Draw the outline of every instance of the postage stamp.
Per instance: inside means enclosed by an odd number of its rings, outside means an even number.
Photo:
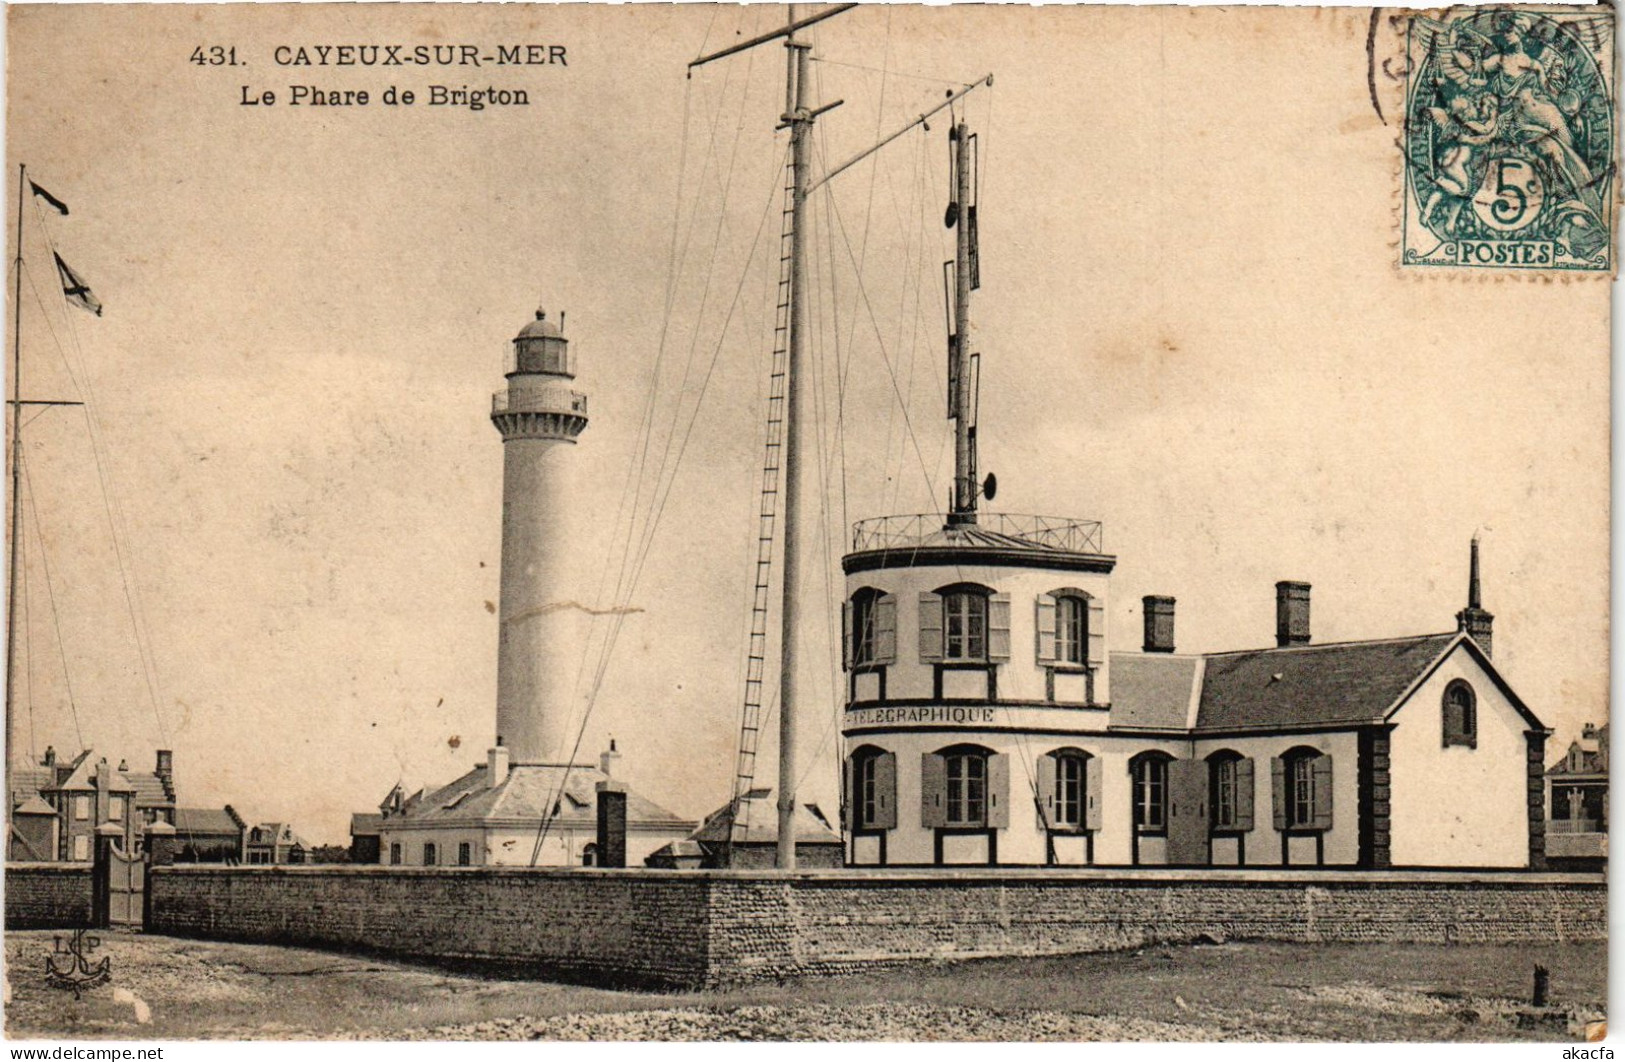
[[[1405,193],[1401,248],[1402,267],[1560,271],[1609,274],[1614,267],[1613,230],[1615,216],[1613,11],[1609,8],[1574,10],[1487,7],[1448,10],[1439,18],[1420,14],[1411,19],[1407,40],[1409,77],[1403,138]]]

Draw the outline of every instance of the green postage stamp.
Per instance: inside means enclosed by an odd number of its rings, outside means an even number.
[[[1613,11],[1608,7],[1555,9],[1486,7],[1449,9],[1438,16],[1413,16],[1406,39],[1408,79],[1404,133],[1405,190],[1400,262],[1406,267],[1611,273],[1614,266],[1613,228],[1616,208]]]

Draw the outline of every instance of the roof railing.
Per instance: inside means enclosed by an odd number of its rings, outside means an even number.
[[[854,552],[915,548],[936,544],[949,544],[956,538],[967,539],[979,531],[1038,547],[1074,553],[1097,554],[1104,552],[1103,525],[1100,521],[1026,514],[979,513],[975,524],[950,525],[945,514],[928,513],[880,517],[856,522],[852,530],[852,548]]]

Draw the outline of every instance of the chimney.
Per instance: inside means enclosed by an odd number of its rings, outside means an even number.
[[[601,754],[600,765],[602,773],[607,777],[614,777],[614,768],[621,757],[617,750],[615,740],[611,738],[608,750]]]
[[[1276,585],[1277,625],[1277,647],[1284,647],[1309,644],[1310,638],[1310,584],[1296,581],[1280,581]]]
[[[54,746],[48,745],[40,765],[47,767],[55,767],[57,760],[57,755]]]
[[[1143,598],[1144,634],[1143,650],[1147,653],[1172,653],[1175,649],[1175,598],[1170,596],[1148,595]]]
[[[1481,607],[1481,598],[1478,538],[1475,534],[1471,542],[1468,604],[1466,608],[1457,613],[1458,631],[1465,632],[1489,658],[1492,654],[1492,632],[1494,616]]]
[[[598,782],[595,787],[597,828],[596,839],[598,852],[596,866],[623,869],[626,865],[626,808],[627,796],[625,784],[612,779]]]
[[[487,783],[489,788],[495,788],[503,784],[508,777],[510,764],[509,750],[505,746],[498,745],[488,750],[488,774]]]
[[[173,750],[159,749],[156,754],[155,774],[161,778],[172,777],[173,773]]]

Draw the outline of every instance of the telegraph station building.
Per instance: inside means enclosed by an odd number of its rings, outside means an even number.
[[[1452,632],[1360,642],[1315,645],[1310,638],[1310,585],[1278,583],[1275,646],[1213,655],[1175,652],[1173,597],[1144,598],[1144,642],[1135,652],[1109,645],[1110,578],[1116,559],[1102,551],[1099,523],[985,514],[966,523],[923,516],[860,522],[844,566],[847,698],[843,721],[846,855],[852,865],[1164,865],[1526,868],[1544,865],[1544,745],[1548,731],[1496,670],[1491,659],[1492,616],[1480,607],[1476,540],[1473,546],[1469,601]]]

